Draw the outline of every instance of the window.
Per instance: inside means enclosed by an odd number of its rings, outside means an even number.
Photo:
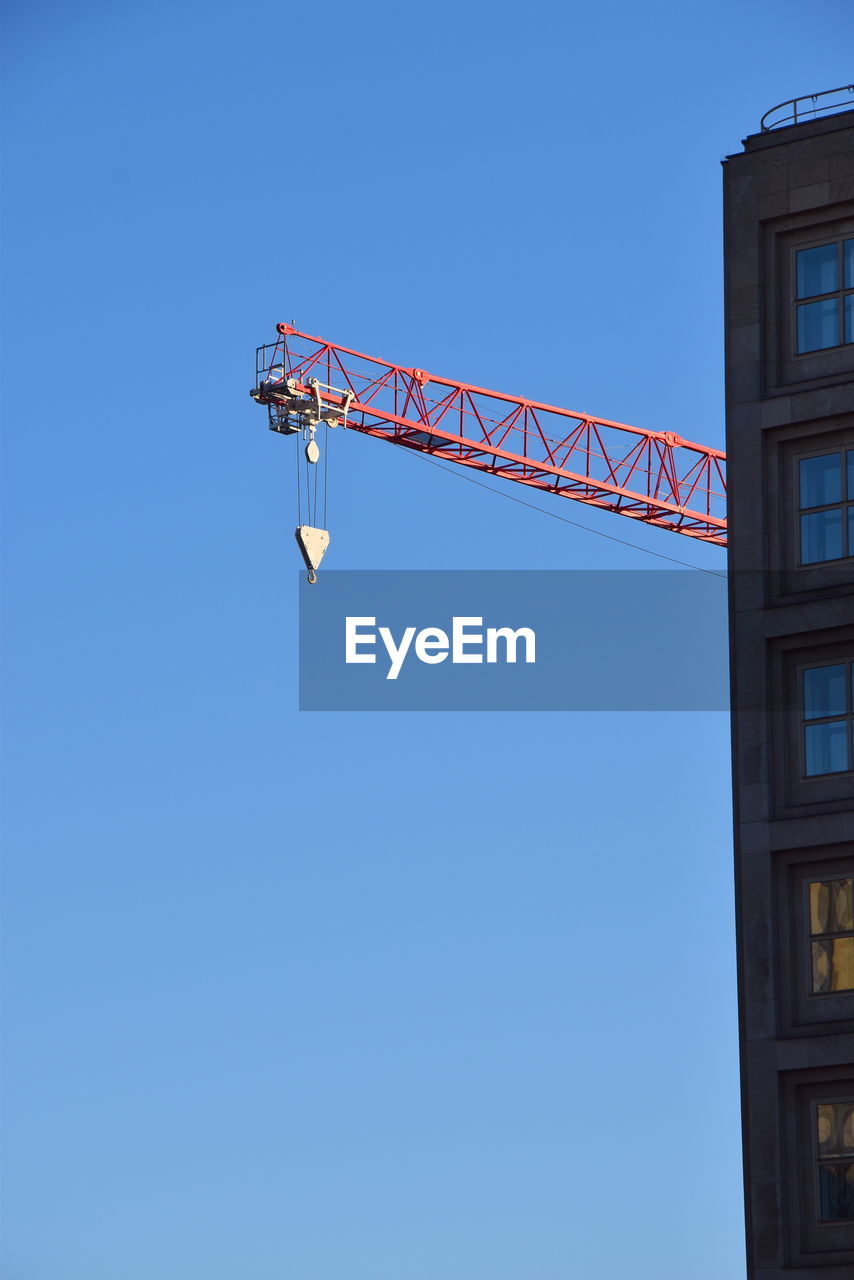
[[[854,1219],[854,1102],[819,1102],[816,1106],[816,1135],[818,1155],[819,1217],[822,1222],[836,1222]]]
[[[802,675],[803,740],[804,772],[806,778],[846,772],[852,768],[852,730],[854,726],[854,688],[854,663],[842,662],[836,664],[805,668]]]
[[[809,882],[809,905],[812,990],[814,994],[854,990],[854,899],[852,895],[852,881],[849,877]]]
[[[775,878],[774,912],[781,929],[781,943],[776,955],[779,975],[777,1008],[780,1033],[784,1038],[811,1029],[818,1033],[823,1027],[839,1033],[854,1034],[854,836],[841,853],[837,844],[826,858],[820,846],[809,851],[806,861],[802,861],[804,849],[781,854]],[[828,1091],[814,1096],[814,1101],[828,1101]],[[812,1150],[812,1128],[806,1138]],[[854,1097],[853,1089],[838,1096]],[[843,783],[850,784],[850,776],[842,778]]]
[[[802,566],[854,556],[854,448],[813,457],[801,458],[799,462],[800,560]]]
[[[796,322],[795,326],[797,354],[819,351],[854,342],[854,237],[796,251]]]

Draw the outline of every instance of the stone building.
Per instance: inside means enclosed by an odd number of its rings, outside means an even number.
[[[854,113],[841,90],[842,110],[804,120],[801,116],[746,138],[743,151],[724,161],[730,605],[737,923],[748,1270],[751,1280],[851,1280],[854,1275],[854,634]]]

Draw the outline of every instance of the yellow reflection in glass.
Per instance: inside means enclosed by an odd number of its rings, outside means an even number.
[[[834,1134],[834,1117],[832,1104],[819,1104],[817,1108],[817,1134],[819,1146],[822,1150],[832,1143]]]
[[[846,1102],[818,1104],[816,1113],[817,1129],[817,1136],[820,1152],[823,1157],[848,1156],[854,1153],[854,1103]]]
[[[810,900],[810,931],[813,935],[854,931],[854,895],[851,878],[845,878],[828,881],[811,882],[809,886]]]
[[[812,986],[814,992],[821,993],[828,989],[831,969],[828,943],[813,940],[811,944],[812,962]]]
[[[834,939],[831,945],[833,949],[832,974],[830,988],[835,991],[850,990],[854,989],[854,936]]]
[[[842,1144],[846,1154],[854,1153],[854,1107],[849,1105],[846,1112],[844,1122]]]
[[[829,932],[830,904],[830,885],[825,882],[812,882],[809,887],[810,899],[811,934],[819,934]]]
[[[852,901],[852,880],[847,878],[834,882],[832,921],[831,931],[854,931],[854,901]]]

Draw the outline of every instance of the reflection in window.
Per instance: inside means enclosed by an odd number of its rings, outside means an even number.
[[[800,465],[800,498],[802,507],[818,507],[842,501],[842,495],[840,455],[836,453],[802,459]]]
[[[854,901],[851,877],[816,882],[809,883],[809,905],[812,988],[813,994],[824,994],[829,992],[854,990]]]
[[[854,238],[796,251],[796,345],[798,354],[823,350],[854,341]]]
[[[802,707],[804,766],[804,776],[811,777],[842,773],[851,770],[854,759],[852,736],[854,732],[854,663],[845,662],[804,669],[802,676]]]
[[[819,1212],[821,1221],[832,1222],[854,1219],[854,1102],[818,1103],[816,1110],[816,1135],[819,1166]]]
[[[802,565],[812,564],[854,556],[854,450],[850,449],[799,459],[800,561]]]
[[[797,281],[798,297],[801,298],[830,293],[838,288],[838,250],[836,242],[801,251],[797,255]]]
[[[798,352],[807,352],[826,349],[840,345],[839,332],[839,306],[836,298],[821,300],[798,307]]]
[[[809,720],[836,715],[844,715],[847,709],[846,696],[846,664],[841,663],[804,670],[804,717]]]

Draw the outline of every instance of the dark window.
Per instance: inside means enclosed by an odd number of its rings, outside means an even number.
[[[799,459],[800,562],[804,565],[835,560],[854,555],[854,449]]]
[[[819,1217],[822,1222],[836,1222],[854,1219],[854,1101],[818,1103],[816,1107],[816,1136],[818,1155],[819,1197]]]
[[[854,726],[854,662],[842,662],[803,669],[802,677],[804,776],[813,777],[848,772],[852,767],[852,730]]]
[[[816,994],[854,990],[854,903],[851,878],[829,879],[809,882],[809,903],[812,991]]]
[[[796,251],[796,353],[801,354],[823,350],[854,342],[854,237]]]

